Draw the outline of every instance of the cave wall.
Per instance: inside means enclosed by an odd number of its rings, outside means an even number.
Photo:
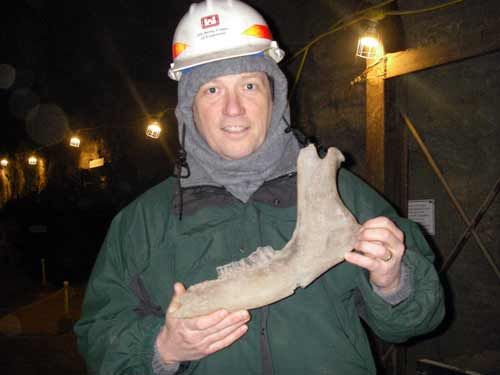
[[[495,52],[400,77],[386,82],[397,94],[393,102],[388,103],[388,110],[404,109],[417,128],[469,219],[473,217],[500,175],[500,128],[498,124],[500,109],[497,103],[500,92],[500,52]],[[498,279],[474,239],[470,238],[460,255],[447,273],[442,275],[447,297],[447,318],[438,331],[428,337],[414,340],[408,346],[408,372],[414,374],[416,358],[427,357],[479,371],[499,367],[500,327],[496,322],[500,313],[500,291]],[[364,62],[355,58],[349,49],[355,44],[358,30],[353,28],[325,39],[312,48],[304,69],[304,77],[299,88],[297,103],[300,107],[297,121],[304,130],[313,134],[325,145],[338,147],[348,155],[349,167],[363,177],[365,170],[365,110],[364,85],[350,86],[350,81],[364,70]],[[488,33],[491,28],[498,30],[500,11],[497,1],[467,1],[462,4],[431,13],[403,16],[395,20],[384,20],[386,32],[397,24],[406,48],[415,48],[463,40],[469,33],[478,32]],[[436,234],[428,238],[436,253],[438,267],[453,249],[466,227],[438,179],[432,171],[415,141],[407,132],[408,146],[408,199],[434,199]],[[494,236],[500,231],[500,199],[496,197],[477,228],[477,233],[492,256],[497,267],[500,263],[500,247]],[[417,9],[435,5],[435,1],[399,0],[397,9]],[[390,160],[404,155],[387,155]],[[390,33],[384,37],[395,38]],[[403,213],[407,207],[399,207]]]
[[[47,171],[46,160],[38,156],[36,165],[32,165],[28,164],[28,157],[32,154],[17,154],[14,160],[9,160],[9,164],[5,167],[0,167],[0,208],[2,208],[7,202],[41,192],[47,185]]]
[[[407,111],[467,216],[471,220],[500,176],[500,136],[498,99],[500,92],[500,51],[419,72],[398,79],[407,91]],[[416,346],[409,352],[414,356],[438,356],[452,363],[480,371],[500,368],[500,327],[497,322],[500,315],[500,282],[475,240],[471,237],[447,273],[443,276],[448,300],[448,315],[440,335]],[[500,21],[500,10],[496,1],[471,1],[425,17],[402,17],[407,44],[409,48],[464,39],[470,33],[487,33],[489,29],[498,28]],[[429,166],[418,146],[410,137],[409,150],[409,199],[435,199],[436,234],[430,238],[438,257],[438,265],[449,255],[467,226]],[[500,265],[500,246],[494,235],[500,231],[500,200],[497,196],[477,227],[477,233],[496,265]],[[415,5],[414,1],[399,1],[401,8],[408,8]],[[433,1],[422,1],[421,6],[432,5]]]

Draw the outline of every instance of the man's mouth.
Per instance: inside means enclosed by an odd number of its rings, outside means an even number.
[[[230,125],[222,127],[222,131],[229,133],[234,134],[240,133],[246,131],[248,128],[248,126]]]

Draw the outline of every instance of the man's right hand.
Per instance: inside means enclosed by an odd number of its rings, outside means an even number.
[[[249,327],[246,324],[250,318],[249,312],[245,310],[230,313],[225,310],[219,310],[207,315],[194,318],[182,319],[173,317],[172,313],[180,307],[179,297],[187,291],[181,283],[175,283],[174,288],[174,294],[167,310],[165,324],[158,335],[156,343],[159,354],[165,363],[169,364],[200,359],[224,348],[230,345],[244,335]]]

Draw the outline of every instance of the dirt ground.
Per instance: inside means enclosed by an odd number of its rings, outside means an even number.
[[[7,375],[40,375],[44,374],[57,375],[83,375],[87,374],[83,360],[76,351],[76,341],[73,334],[68,333],[57,336],[18,336],[12,337],[0,336],[0,354],[0,374]]]
[[[69,327],[65,327],[64,334],[48,335],[25,335],[9,336],[0,334],[0,375],[86,375],[85,366],[83,360],[79,355],[76,348],[76,340]],[[50,294],[55,287],[49,287],[42,288],[39,282],[34,281],[25,276],[21,270],[0,265],[0,317],[13,313],[38,300],[45,294]]]

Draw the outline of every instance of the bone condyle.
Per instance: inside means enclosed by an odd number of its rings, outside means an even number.
[[[329,148],[326,156],[322,160],[318,155],[314,146],[310,145],[300,151],[297,163],[297,218],[296,227],[290,241],[280,250],[275,250],[268,246],[258,248],[246,258],[217,268],[218,278],[193,285],[180,298],[180,307],[171,314],[178,318],[189,318],[207,314],[220,309],[231,311],[255,308],[270,304],[291,295],[297,287],[306,287],[322,274],[344,260],[344,255],[353,249],[360,227],[356,220],[342,202],[338,193],[336,178],[338,169],[344,158],[341,152],[335,148]]]

